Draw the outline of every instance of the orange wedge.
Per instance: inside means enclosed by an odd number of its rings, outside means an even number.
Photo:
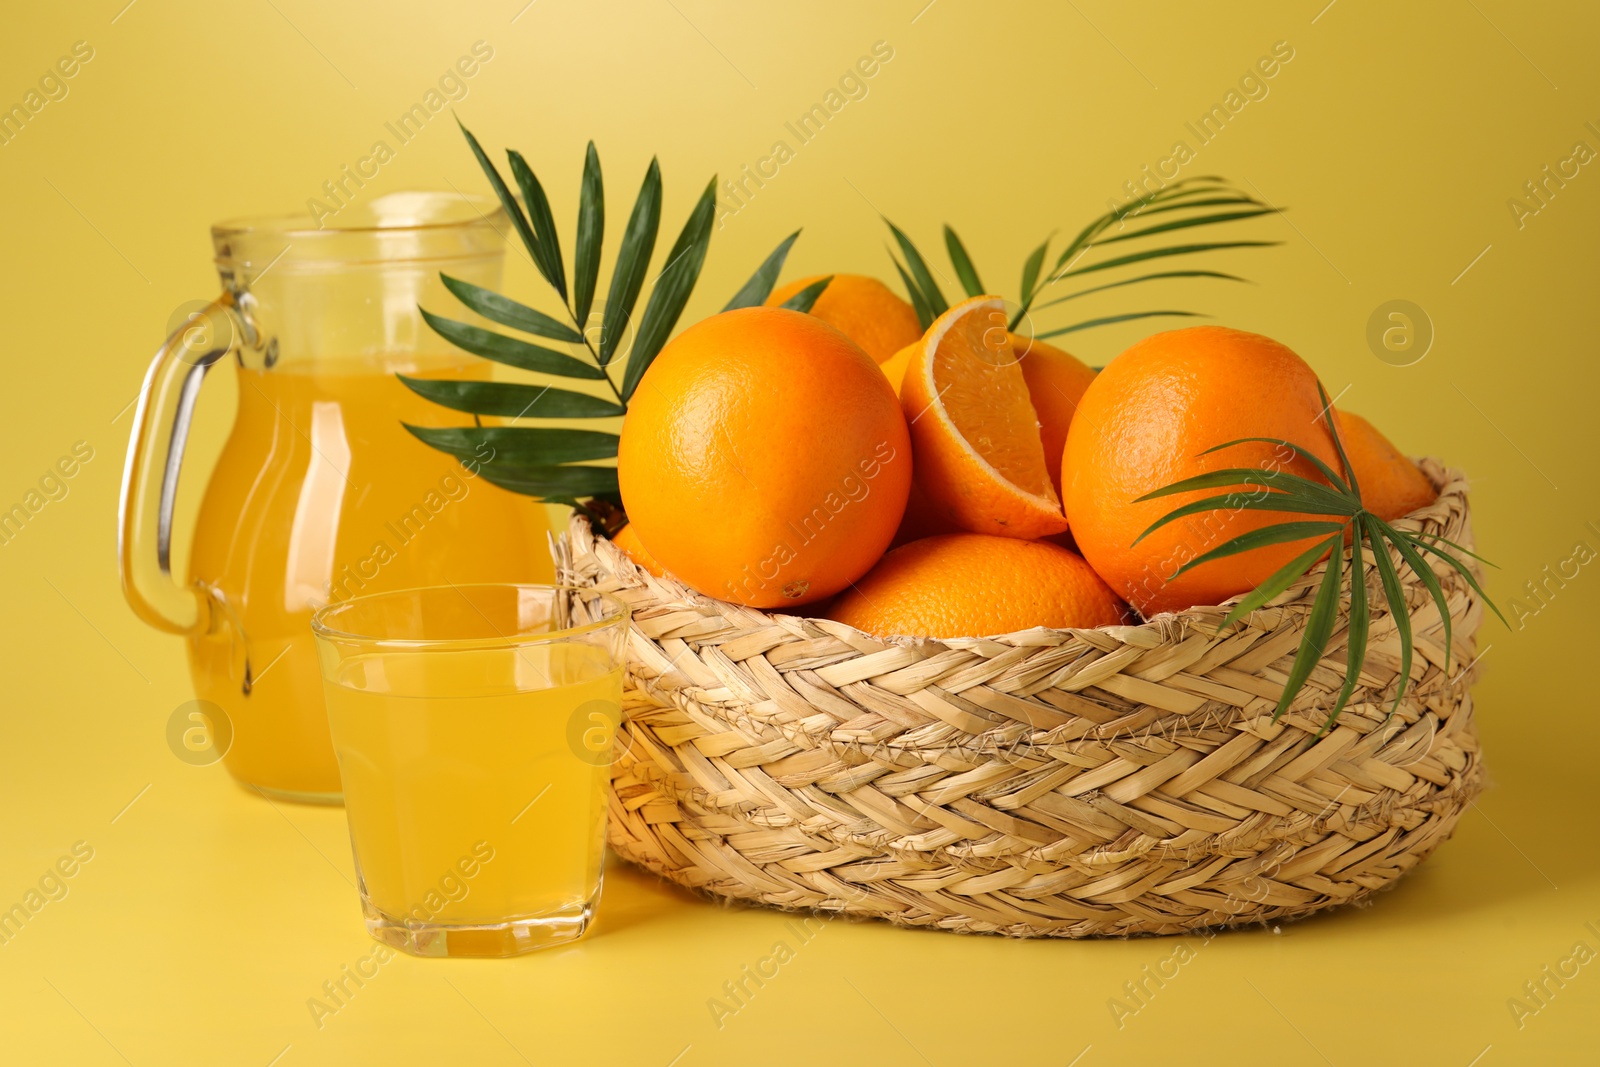
[[[1065,532],[1067,523],[1045,459],[1038,418],[1006,327],[1004,305],[999,297],[980,296],[953,306],[932,324],[906,366],[900,394],[912,438],[914,478],[933,510],[963,530],[1030,539]]]

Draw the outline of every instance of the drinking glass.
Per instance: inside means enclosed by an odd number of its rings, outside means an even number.
[[[601,887],[606,787],[612,740],[620,723],[622,678],[630,610],[621,600],[588,588],[483,583],[359,595],[312,616],[332,739],[342,782],[365,921],[372,937],[420,956],[508,956],[574,940],[590,925]]]

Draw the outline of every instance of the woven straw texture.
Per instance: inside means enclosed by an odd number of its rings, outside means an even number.
[[[1299,916],[1356,900],[1394,882],[1448,837],[1483,780],[1469,689],[1482,604],[1459,574],[1437,564],[1454,623],[1448,673],[1441,617],[1422,583],[1396,558],[1411,608],[1415,648],[1411,683],[1396,714],[1389,716],[1399,672],[1399,639],[1387,611],[1376,611],[1359,687],[1331,732],[1314,741],[1342,681],[1347,600],[1326,655],[1283,718],[1271,719],[1323,568],[1221,636],[1222,608],[1198,608],[1140,625],[1086,630],[1036,629],[993,638],[879,640],[832,621],[775,615],[704,597],[673,580],[652,578],[577,516],[555,549],[563,579],[616,593],[634,607],[623,720],[611,782],[608,841],[621,856],[677,883],[712,894],[786,908],[823,910],[953,930],[1034,937],[1157,934]],[[1441,497],[1400,523],[1472,547],[1465,482],[1459,473],[1422,460]],[[1373,576],[1370,602],[1385,604]]]

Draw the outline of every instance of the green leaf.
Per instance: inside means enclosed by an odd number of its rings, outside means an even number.
[[[1020,302],[1025,306],[1031,304],[1032,298],[1036,295],[1034,291],[1051,238],[1047,237],[1028,257],[1024,263],[1021,281],[1021,293]]]
[[[486,480],[505,489],[540,499],[561,498],[569,500],[601,494],[618,492],[617,472],[615,466],[580,466],[576,465],[504,467],[498,464],[484,464],[479,472]]]
[[[1265,468],[1224,468],[1195,476],[1147,493],[1133,501],[1138,503],[1191,491],[1242,485],[1264,486],[1286,493],[1302,494],[1331,506],[1341,506],[1347,510],[1332,513],[1354,515],[1359,509],[1358,502],[1325,486],[1287,471]],[[1216,450],[1210,448],[1203,455]]]
[[[1165,232],[1191,227],[1232,221],[1278,213],[1279,209],[1271,207],[1262,207],[1232,212],[1224,212],[1160,223],[1141,230],[1095,241],[1094,246],[1101,246],[1123,241],[1134,240]]]
[[[582,343],[583,337],[571,327],[552,317],[495,292],[441,273],[441,281],[463,304],[487,318],[502,325],[547,338],[570,343]]]
[[[780,306],[787,309],[803,313],[809,313],[817,300],[833,280],[834,276],[829,275],[805,287],[783,302]]]
[[[1307,620],[1305,629],[1273,718],[1273,722],[1282,716],[1303,686],[1325,650],[1331,636],[1339,605],[1343,562],[1342,535],[1336,535],[1324,544],[1329,552],[1325,573]]]
[[[662,191],[660,169],[657,159],[652,158],[623,235],[602,319],[602,331],[598,354],[601,365],[608,364],[623,336],[625,327],[629,322],[646,274],[659,228]]]
[[[953,228],[946,224],[943,231],[947,250],[954,269],[968,297],[974,297],[986,294],[985,290],[967,251]]]
[[[1133,543],[1137,544],[1156,530],[1178,519],[1189,515],[1222,510],[1263,511],[1286,513],[1336,515],[1348,518],[1353,512],[1346,506],[1335,507],[1308,497],[1302,497],[1292,492],[1272,491],[1258,498],[1242,493],[1233,493],[1206,498],[1178,508],[1159,519],[1143,532]]]
[[[1369,515],[1370,521],[1377,524],[1400,554],[1407,565],[1428,590],[1441,616],[1444,637],[1445,653],[1443,669],[1447,672],[1453,645],[1451,634],[1452,624],[1448,601],[1436,576],[1431,568],[1416,550],[1406,536],[1376,517]]]
[[[1394,702],[1389,714],[1394,715],[1409,683],[1413,656],[1413,643],[1409,608],[1397,570],[1389,556],[1388,549],[1377,523],[1368,515],[1361,518],[1372,544],[1376,565],[1401,646],[1400,675]]]
[[[1221,545],[1189,561],[1172,574],[1169,578],[1175,578],[1196,567],[1215,560],[1266,546],[1291,542],[1342,531],[1345,524],[1326,521],[1298,521],[1277,524],[1253,530],[1233,538]]]
[[[1094,318],[1035,334],[1036,338],[1042,340],[1084,330],[1121,322],[1156,317],[1209,317],[1198,313],[1179,310],[1158,310],[1154,311],[1136,312]]]
[[[1345,451],[1342,441],[1337,429],[1337,422],[1331,401],[1318,378],[1317,387],[1322,406],[1320,416],[1331,436],[1336,452],[1346,476],[1351,494],[1359,500],[1361,495],[1357,477]]]
[[[606,432],[560,427],[459,427],[441,428],[421,427],[402,423],[411,434],[435,449],[452,454],[463,460],[487,464],[518,466],[565,463],[612,458],[617,455],[618,435]]]
[[[1243,282],[1247,279],[1218,271],[1204,270],[1167,271],[1148,274],[1133,278],[1091,287],[1061,296],[1036,306],[1036,310],[1040,310],[1095,293],[1149,281],[1173,278],[1205,277]]]
[[[780,243],[724,307],[723,311],[763,305],[772,292],[791,248],[802,231],[797,230]]]
[[[1363,530],[1358,525],[1351,540],[1350,608],[1346,639],[1346,669],[1345,680],[1327,720],[1316,736],[1320,738],[1337,720],[1357,685],[1364,662],[1370,624],[1363,554]]]
[[[631,396],[651,363],[667,341],[697,281],[707,253],[715,214],[716,180],[713,176],[695,206],[668,255],[668,260],[656,280],[642,317],[626,366],[621,387],[621,395],[625,400]]]
[[[1069,277],[1109,269],[1160,257],[1192,254],[1209,251],[1250,247],[1266,247],[1280,245],[1280,241],[1247,240],[1249,241],[1210,242],[1188,245],[1171,246],[1129,254],[1066,271],[1058,277]]]
[[[521,383],[457,380],[422,379],[396,375],[401,381],[420,396],[451,409],[479,415],[534,418],[594,418],[622,415],[625,409],[614,401],[577,392]]]
[[[471,325],[440,317],[419,308],[424,319],[432,329],[457,347],[491,360],[530,371],[580,379],[598,380],[604,378],[604,370],[565,354]]]
[[[581,185],[574,269],[574,318],[580,324],[586,324],[593,304],[603,246],[605,211],[602,172],[596,148],[591,139],[587,147]]]
[[[458,119],[458,124],[481,168],[491,184],[503,208],[516,229],[530,256],[537,266],[540,257],[539,242],[521,207],[494,165],[488,158],[476,138]]]
[[[890,229],[905,259],[906,265],[922,292],[925,301],[934,319],[948,310],[948,304],[933,277],[924,258],[902,231],[893,223],[886,218],[884,220]]]
[[[1307,573],[1329,550],[1330,541],[1322,541],[1286,564],[1246,595],[1231,609],[1218,629],[1222,631],[1239,619],[1271,602]]]
[[[512,173],[522,191],[531,225],[538,239],[535,263],[544,277],[557,291],[565,303],[568,295],[563,258],[548,199],[539,181],[520,153],[514,150],[507,150]]]
[[[921,328],[924,332],[930,327],[935,317],[925,298],[898,259],[890,252],[890,258],[900,276],[910,301],[918,317]]]
[[[1188,200],[1164,203],[1160,206],[1148,207],[1137,214],[1141,218],[1157,214],[1189,210],[1200,207],[1246,204],[1268,207],[1249,195],[1240,193],[1235,195],[1219,196],[1208,199]],[[1279,206],[1276,210],[1280,211],[1287,210]],[[1199,190],[1200,194],[1208,190]]]
[[[1435,555],[1442,559],[1462,576],[1477,595],[1500,619],[1509,629],[1509,622],[1482,588],[1475,577],[1464,563],[1452,554],[1432,544],[1418,536],[1400,533],[1400,536],[1408,540],[1418,548]]]
[[[1498,565],[1490,561],[1461,545],[1436,534],[1428,533],[1420,533],[1412,536],[1418,539],[1425,539],[1431,542],[1436,542],[1446,545],[1455,551],[1477,560],[1487,566],[1499,569]]]
[[[1350,496],[1350,488],[1340,476],[1318,457],[1302,447],[1283,439],[1260,437],[1249,437],[1232,441],[1206,449],[1199,455],[1206,455],[1245,443],[1266,443],[1288,448],[1299,458],[1312,465],[1329,480],[1332,485],[1343,495]]]

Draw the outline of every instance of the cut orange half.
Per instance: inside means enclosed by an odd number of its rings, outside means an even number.
[[[900,394],[912,438],[914,478],[934,510],[960,528],[981,533],[1030,539],[1064,532],[1068,526],[1045,460],[1038,419],[1008,331],[1003,303],[997,296],[979,296],[953,306],[930,326],[907,364]]]

